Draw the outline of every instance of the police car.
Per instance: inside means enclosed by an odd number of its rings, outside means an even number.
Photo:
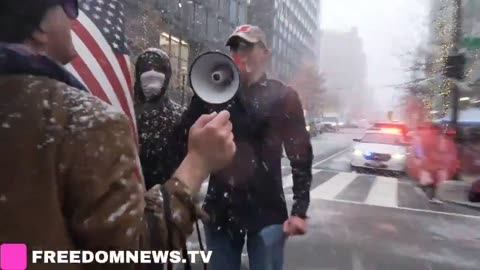
[[[407,159],[408,144],[402,130],[398,128],[384,128],[372,128],[366,131],[362,139],[354,139],[355,142],[354,149],[351,160],[351,168],[355,171],[361,168],[365,168],[384,171],[390,171],[403,173],[405,171]]]

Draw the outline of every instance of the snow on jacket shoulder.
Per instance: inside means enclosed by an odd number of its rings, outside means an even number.
[[[26,243],[29,248],[48,250],[87,250],[168,249],[167,241],[168,237],[164,216],[163,199],[159,185],[146,192],[136,169],[135,161],[137,153],[127,117],[89,94],[48,78],[22,75],[1,75],[0,80],[0,148],[3,152],[0,156],[1,171],[0,190],[0,243]],[[183,184],[173,179],[167,182],[165,186],[169,194],[174,230],[169,234],[173,243],[173,249],[181,249],[186,236],[192,232],[196,213],[192,200]],[[30,269],[148,269],[141,265],[37,265],[31,265]]]

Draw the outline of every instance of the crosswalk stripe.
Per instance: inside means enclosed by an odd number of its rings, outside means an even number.
[[[379,207],[390,208],[420,212],[441,214],[462,217],[480,219],[480,215],[467,211],[461,211],[464,213],[458,213],[458,208],[448,206],[432,206],[424,196],[418,196],[413,185],[398,178],[390,177],[368,175],[353,173],[337,172],[325,170],[318,170],[315,174],[312,184],[312,188],[310,192],[310,199],[319,199],[327,201],[346,203],[371,207]],[[285,188],[284,191],[286,201],[290,201],[294,198],[291,188]],[[374,182],[364,181],[363,177],[375,177]],[[284,177],[284,186],[292,187],[290,185]],[[357,184],[362,182],[369,187]],[[412,197],[412,193],[418,197]],[[357,194],[364,194],[363,197]]]
[[[339,173],[324,183],[320,185],[311,191],[310,196],[313,199],[333,199],[358,176],[350,173]]]
[[[397,188],[398,190],[398,181],[396,178],[388,177],[377,176],[377,177],[369,193],[365,203],[371,205],[383,206],[392,207],[398,207]]]

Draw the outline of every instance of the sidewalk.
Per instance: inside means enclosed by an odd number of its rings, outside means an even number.
[[[444,201],[468,207],[475,209],[480,210],[480,203],[475,203],[468,201],[468,193],[472,184],[461,181],[445,181],[438,187],[437,194],[438,198]]]

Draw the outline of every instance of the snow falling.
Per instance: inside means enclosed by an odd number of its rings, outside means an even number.
[[[450,51],[454,47],[455,15],[462,15],[464,20],[459,44],[469,40],[479,44],[480,6],[475,0],[464,0],[465,12],[451,12],[462,8],[460,0],[414,0],[388,1],[395,14],[400,13],[400,3],[411,1],[412,10],[420,8],[412,3],[432,2],[425,17],[418,13],[393,20],[381,16],[389,13],[388,8],[380,9],[382,0],[349,0],[350,4],[332,12],[322,7],[332,3],[348,2],[344,0],[319,1],[261,0],[204,1],[176,0],[139,1],[135,0],[79,0],[83,18],[91,11],[90,19],[102,19],[101,10],[106,15],[105,26],[99,27],[100,34],[109,34],[129,47],[133,74],[135,59],[143,49],[153,46],[168,50],[167,55],[156,47],[146,50],[170,57],[173,70],[165,96],[143,102],[135,101],[134,117],[138,126],[138,145],[142,165],[153,164],[154,169],[142,168],[141,174],[156,184],[172,175],[166,164],[175,162],[170,148],[181,136],[172,136],[192,95],[188,71],[193,58],[206,51],[228,52],[225,42],[237,25],[246,24],[251,20],[268,23],[267,45],[272,51],[267,73],[269,79],[277,79],[295,88],[302,102],[307,127],[302,123],[299,130],[315,129],[308,121],[326,116],[328,109],[342,115],[341,122],[363,118],[377,118],[377,105],[395,106],[396,100],[384,102],[379,93],[398,88],[402,92],[418,95],[411,88],[422,88],[418,96],[430,117],[444,116],[451,107],[452,80],[447,79],[441,74]],[[246,104],[247,118],[253,115],[252,120],[243,126],[234,124],[237,152],[232,167],[213,173],[209,188],[207,181],[202,186],[206,208],[219,206],[219,213],[213,212],[212,233],[244,237],[247,233],[256,234],[258,228],[248,231],[244,228],[262,218],[279,217],[278,224],[301,208],[308,208],[309,236],[294,239],[305,249],[286,247],[286,258],[297,257],[293,269],[335,269],[343,265],[357,269],[384,269],[375,263],[396,262],[392,269],[419,268],[478,268],[478,215],[449,204],[432,205],[417,193],[403,202],[416,182],[406,176],[391,181],[397,193],[393,195],[394,206],[381,207],[359,201],[375,196],[383,173],[361,174],[351,170],[351,157],[328,159],[329,152],[352,147],[351,137],[345,145],[336,139],[363,134],[364,130],[351,135],[346,128],[309,137],[314,153],[314,178],[310,180],[312,168],[299,164],[306,159],[304,152],[292,150],[303,142],[282,132],[299,118],[281,110],[273,116],[281,119],[281,129],[268,130],[274,139],[263,138],[261,130],[270,128],[268,106],[271,101],[266,91],[256,91],[259,95],[252,94]],[[39,112],[53,112],[53,117],[45,115],[41,124],[33,122],[30,128],[49,130],[46,135],[33,141],[33,157],[58,169],[56,176],[70,175],[73,160],[60,160],[64,152],[61,148],[71,135],[81,142],[72,147],[79,167],[85,163],[81,158],[82,149],[93,148],[84,156],[98,160],[113,154],[116,158],[106,166],[118,167],[125,166],[133,176],[134,153],[120,151],[131,145],[124,138],[126,131],[113,133],[112,142],[92,148],[86,138],[111,122],[126,121],[126,116],[119,107],[131,104],[128,93],[115,97],[114,82],[106,77],[98,83],[113,83],[106,93],[113,106],[61,82],[53,85],[30,75],[28,79],[23,86],[28,95],[41,97],[33,107]],[[147,216],[143,206],[152,207],[154,217],[164,226],[163,195],[158,185],[145,193],[145,185],[126,173],[99,173],[92,177],[119,175],[109,187],[132,192],[98,220],[93,218],[84,220],[81,232],[98,229],[98,221],[109,228],[123,224],[124,217],[136,221],[118,231],[131,242],[144,233]],[[371,73],[372,56],[368,48],[374,43],[378,53],[393,54],[392,47],[402,47],[412,43],[418,68],[415,72],[377,68]],[[468,57],[467,78],[457,86],[468,89],[460,94],[461,107],[480,108],[479,79],[480,48],[464,50]],[[189,225],[191,216],[186,214],[184,205],[198,199],[182,182],[166,185],[169,190],[173,218],[177,226]],[[0,122],[3,138],[15,138],[16,128],[31,119],[20,119],[31,112],[5,112]],[[326,36],[347,36],[351,42],[341,42],[345,47],[329,53],[323,53],[319,39]],[[352,18],[345,30],[323,28],[324,15],[338,18],[346,14]],[[0,194],[0,209],[26,200],[12,195],[6,191],[14,190],[6,177],[5,194]],[[365,32],[387,35],[394,32],[396,36],[385,45],[365,38]],[[288,190],[281,184],[288,159],[292,168]],[[299,83],[296,72],[313,76],[306,84]],[[22,168],[35,179],[42,168]],[[389,81],[389,72],[399,74],[405,81]],[[364,19],[377,20],[368,28],[358,26]],[[115,21],[113,10],[119,2],[123,10]],[[346,56],[347,61],[324,60],[323,56],[333,56],[340,58]],[[272,3],[259,14],[255,8],[259,4]],[[234,101],[225,107],[235,113],[238,104]],[[333,178],[338,185],[321,191]],[[384,25],[396,31],[374,32]],[[373,76],[383,77],[382,84],[370,81]],[[407,39],[402,37],[403,29],[411,29]],[[475,159],[467,165],[480,166],[480,159]],[[271,84],[269,80],[256,85],[266,88]],[[289,156],[280,156],[283,143]],[[13,142],[14,149],[23,149],[23,144]],[[199,249],[198,245],[188,241],[188,248]],[[121,84],[131,83],[127,78],[118,78]],[[55,161],[42,160],[54,153]],[[427,26],[411,25],[417,19]],[[418,31],[419,27],[428,28],[428,34]],[[335,194],[330,196],[318,196],[319,192]],[[424,90],[417,82],[428,82]],[[60,89],[52,97],[50,88]],[[330,161],[347,167],[340,166],[332,168]],[[76,209],[74,204],[60,209]],[[424,39],[419,47],[416,37]],[[364,66],[352,65],[359,60]],[[340,67],[337,72],[331,72],[333,67]],[[116,74],[118,67],[114,62],[113,69]],[[118,43],[113,42],[112,48],[118,48]],[[375,59],[383,63],[390,59]],[[256,128],[254,134],[246,128]],[[386,187],[380,195],[388,194]],[[21,167],[22,161],[13,160]],[[243,145],[241,140],[251,140]]]
[[[130,201],[122,205],[114,212],[107,218],[107,220],[109,223],[113,223],[114,222],[125,213],[131,202]]]

